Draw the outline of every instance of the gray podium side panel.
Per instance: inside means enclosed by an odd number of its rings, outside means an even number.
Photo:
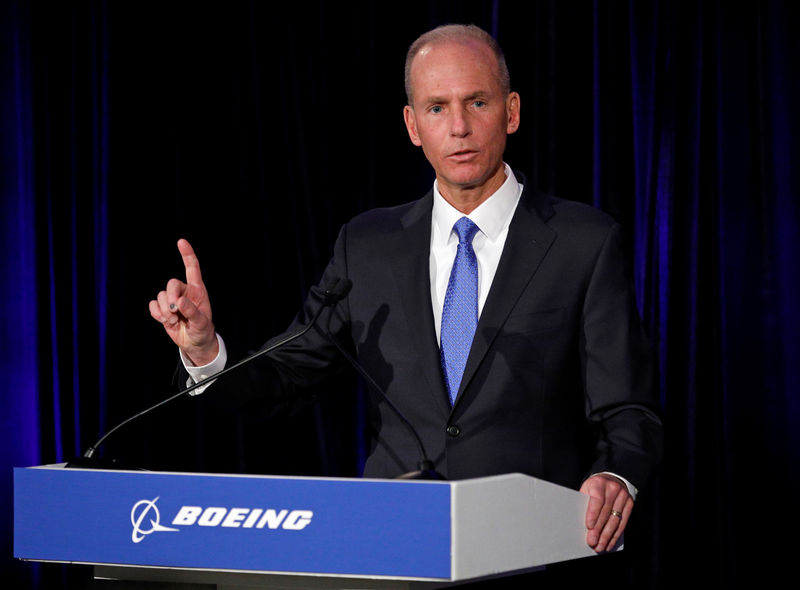
[[[454,483],[452,503],[453,517],[453,580],[459,580],[530,568],[567,560],[596,555],[586,544],[585,513],[589,497],[576,491],[521,474],[511,474]]]

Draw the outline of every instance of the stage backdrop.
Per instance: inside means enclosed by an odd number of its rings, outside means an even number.
[[[775,577],[788,553],[791,527],[779,526],[797,498],[800,445],[800,370],[798,366],[798,200],[800,22],[790,1],[407,2],[394,5],[369,2],[30,2],[7,0],[0,9],[2,52],[0,79],[1,204],[0,331],[2,577],[18,587],[82,587],[87,569],[12,563],[11,557],[11,467],[61,461],[80,453],[114,423],[169,394],[177,354],[148,313],[147,303],[182,267],[174,242],[186,236],[197,249],[220,329],[226,338],[252,349],[285,327],[325,265],[340,225],[361,210],[415,199],[428,189],[433,177],[420,151],[409,143],[402,120],[404,51],[417,35],[439,23],[471,21],[494,33],[506,50],[513,86],[522,96],[522,130],[510,140],[506,160],[540,190],[599,206],[624,223],[640,309],[658,352],[667,451],[660,481],[640,496],[628,543],[635,566],[632,587],[673,587],[687,579],[708,587],[734,586],[752,573]],[[149,469],[358,475],[363,459],[361,388],[351,375],[343,375],[278,414],[262,407],[232,413],[211,396],[182,401],[109,440],[106,452]]]

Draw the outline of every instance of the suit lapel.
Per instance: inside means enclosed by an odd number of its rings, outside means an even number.
[[[401,219],[401,228],[394,237],[393,263],[395,279],[416,354],[423,372],[430,385],[429,389],[435,400],[437,406],[445,416],[451,412],[441,370],[439,347],[437,342],[431,305],[430,266],[430,245],[432,201],[432,191],[427,196],[416,203],[412,207]]]
[[[520,178],[525,185],[523,195],[512,220],[497,270],[484,307],[482,311],[459,390],[456,405],[461,401],[463,392],[474,375],[509,314],[516,304],[523,291],[530,281],[556,238],[555,233],[543,222],[553,214],[552,208]]]

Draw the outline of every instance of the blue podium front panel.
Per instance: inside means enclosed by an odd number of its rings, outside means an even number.
[[[212,569],[447,579],[451,576],[451,490],[448,483],[210,475],[167,473],[100,471],[53,468],[17,468],[14,475],[15,505],[14,554],[21,559]]]

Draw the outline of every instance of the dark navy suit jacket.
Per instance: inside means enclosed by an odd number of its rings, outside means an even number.
[[[450,480],[519,471],[576,489],[589,474],[607,470],[622,475],[639,488],[646,483],[661,455],[661,424],[657,416],[652,353],[640,323],[620,244],[620,228],[611,218],[590,206],[537,194],[526,185],[513,219],[495,277],[482,312],[456,402],[451,409],[442,374],[432,312],[429,269],[432,193],[414,202],[397,207],[368,211],[344,225],[336,242],[332,260],[289,331],[302,327],[319,307],[323,288],[342,276],[352,280],[352,290],[330,316],[323,312],[321,326],[328,324],[339,340],[356,353],[360,362],[417,430],[437,470]],[[250,389],[274,392],[289,384],[314,385],[344,360],[333,345],[315,329],[271,356],[270,366],[251,375]],[[414,440],[398,418],[378,396],[373,396],[369,418],[371,444],[363,475],[370,477],[393,477],[415,468],[419,455]]]

